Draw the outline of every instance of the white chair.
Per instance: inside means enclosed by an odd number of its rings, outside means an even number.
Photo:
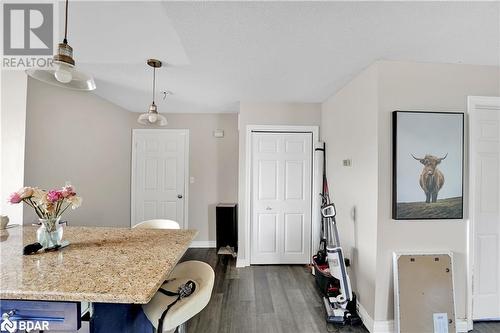
[[[153,220],[148,220],[141,222],[134,226],[132,227],[134,228],[149,229],[180,229],[180,226],[178,222],[172,220],[164,219],[151,219]]]
[[[185,323],[203,309],[207,305],[210,300],[215,278],[215,274],[211,266],[201,261],[187,261],[179,264],[175,267],[161,288],[173,292],[177,292],[180,286],[190,280],[194,282],[196,286],[194,292],[189,296],[178,301],[167,313],[163,321],[163,332],[158,333],[174,332],[177,327],[179,327],[178,333],[185,333]],[[168,296],[163,293],[158,291],[148,304],[143,305],[143,311],[157,331],[160,317],[170,304],[176,300],[177,296]],[[155,219],[141,222],[133,227],[135,228],[166,229],[180,229],[179,224],[171,220]]]
[[[215,278],[215,274],[211,266],[206,263],[199,261],[188,261],[178,264],[170,275],[166,283],[163,284],[161,288],[168,291],[176,292],[180,286],[190,280],[194,282],[196,286],[194,291],[191,295],[181,299],[170,308],[163,320],[163,332],[156,332],[159,333],[174,332],[177,327],[179,333],[186,333],[186,322],[206,307],[210,300]],[[177,298],[176,296],[168,296],[159,291],[153,297],[150,302],[142,306],[144,313],[156,330],[158,330],[159,319],[170,304],[174,302]]]

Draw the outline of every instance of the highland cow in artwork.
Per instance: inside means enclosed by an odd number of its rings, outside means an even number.
[[[419,182],[420,186],[424,192],[426,197],[426,203],[435,203],[437,200],[439,190],[443,187],[445,179],[443,173],[436,167],[446,158],[447,154],[441,158],[426,154],[424,158],[417,158],[412,154],[413,158],[425,166],[424,167],[419,178]]]
[[[411,112],[394,111],[393,116],[393,154],[393,218],[399,220],[450,219],[463,219],[463,113]]]

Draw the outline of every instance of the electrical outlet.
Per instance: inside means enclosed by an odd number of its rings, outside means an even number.
[[[346,167],[351,167],[352,163],[352,160],[350,159],[344,159],[343,162],[343,166]]]

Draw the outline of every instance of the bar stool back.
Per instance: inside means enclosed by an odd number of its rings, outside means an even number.
[[[179,287],[189,281],[193,281],[195,284],[194,292],[190,295],[177,301],[168,311],[163,318],[162,332],[156,331],[159,333],[173,332],[177,327],[179,333],[186,332],[186,322],[204,309],[210,300],[215,278],[215,274],[211,266],[204,262],[192,260],[180,263],[176,266],[166,282],[160,287],[164,290],[176,293]],[[158,329],[159,321],[167,307],[177,299],[177,296],[168,296],[159,291],[153,297],[150,302],[142,307],[146,316],[157,331]]]
[[[211,266],[204,262],[192,260],[180,263],[173,269],[166,282],[160,287],[165,291],[176,293],[180,286],[192,281],[195,285],[194,292],[190,295],[177,301],[167,312],[162,321],[162,332],[156,332],[161,333],[174,332],[177,327],[179,333],[186,333],[186,322],[197,314],[206,307],[210,300],[215,279],[215,273]],[[149,303],[142,306],[144,313],[156,330],[158,330],[159,321],[167,307],[177,300],[177,296],[170,296],[165,294],[165,292],[157,291]],[[179,225],[176,221],[168,220],[155,219],[144,221],[134,226],[134,228],[167,229],[180,229]]]
[[[132,227],[134,228],[159,229],[180,229],[179,223],[175,221],[166,219],[150,219],[152,220],[147,220],[139,223],[136,225]]]

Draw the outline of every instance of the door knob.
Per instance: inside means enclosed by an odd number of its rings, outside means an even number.
[[[177,198],[182,199],[183,197],[183,195],[182,194],[178,194],[177,197]]]

